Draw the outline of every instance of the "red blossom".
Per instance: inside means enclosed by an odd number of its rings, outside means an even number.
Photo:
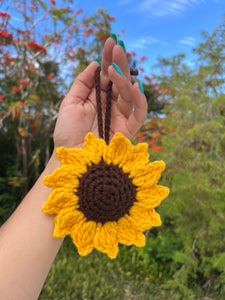
[[[45,128],[47,130],[49,130],[50,126],[51,125],[46,125]]]
[[[131,51],[131,54],[134,58],[136,56],[136,52],[135,51]]]
[[[17,33],[20,34],[25,35],[23,36],[30,34],[30,30],[25,30],[17,29]]]
[[[169,128],[168,131],[169,133],[173,133],[173,129],[171,128]]]
[[[73,32],[77,30],[77,26],[73,25],[75,26],[72,26],[69,30],[69,32]]]
[[[81,8],[77,10],[76,13],[77,15],[83,13],[83,9]]]
[[[17,101],[16,104],[20,107],[24,107],[24,103],[21,101]]]
[[[10,113],[11,111],[13,118],[17,119],[18,118],[21,111],[21,110],[17,108],[13,108],[9,110]]]
[[[0,31],[0,37],[1,37],[8,40],[12,40],[12,34],[8,33],[8,30],[2,30],[4,31]]]
[[[46,79],[51,79],[55,78],[55,75],[54,74],[50,74],[46,76],[48,78]]]
[[[139,67],[139,69],[141,72],[145,72],[145,69],[143,67]]]
[[[87,37],[93,33],[93,29],[91,28],[87,29],[86,31],[82,32],[82,35]]]
[[[136,136],[139,141],[139,142],[143,142],[144,138],[143,134],[139,133],[138,132]]]
[[[20,87],[14,86],[13,85],[12,90],[13,92],[18,93],[20,92]]]
[[[14,185],[16,182],[16,180],[11,180],[9,181],[8,182],[9,185]]]
[[[50,3],[54,5],[56,5],[56,1],[54,0],[49,0]]]
[[[1,94],[0,97],[0,101],[4,100],[4,98]]]
[[[40,126],[40,122],[36,120],[33,122],[33,126],[36,128]]]
[[[70,59],[73,61],[75,61],[75,59],[69,52],[65,52],[65,55]]]
[[[156,76],[156,74],[155,73],[151,73],[151,75],[154,79]]]
[[[8,13],[4,12],[0,12],[0,17],[8,19],[10,19],[10,15]]]
[[[160,92],[162,93],[166,93],[168,91],[164,89],[161,89]]]
[[[34,52],[38,52],[38,51],[42,52],[47,53],[47,52],[46,48],[40,45],[33,41],[31,42],[29,42],[27,46],[27,48],[33,50]]]
[[[38,95],[34,94],[33,94],[29,96],[32,100],[40,100],[40,97]]]
[[[153,146],[155,143],[155,141],[154,140],[150,140],[147,142],[149,146]]]
[[[23,87],[24,86],[26,86],[30,84],[30,81],[28,80],[21,80],[19,83],[19,85]]]
[[[152,80],[149,76],[148,76],[144,76],[145,80],[149,81],[151,84]]]
[[[127,51],[126,56],[129,60],[131,58],[131,54],[132,53],[128,52]]]
[[[43,114],[42,112],[38,112],[37,114],[40,118],[41,116],[42,118]]]
[[[154,133],[151,133],[152,138],[160,138],[160,133],[156,132],[152,132]]]
[[[164,70],[162,70],[161,73],[165,75],[166,75],[166,71]]]
[[[141,56],[139,59],[140,62],[142,62],[148,59],[147,58],[146,56]]]
[[[152,149],[150,149],[154,152],[157,151],[161,151],[162,149],[162,147],[160,146],[156,147],[152,147]]]
[[[27,131],[24,129],[20,127],[19,126],[18,131],[20,135],[20,136],[25,137],[29,136],[28,135]]]
[[[117,19],[113,16],[110,16],[106,19],[109,21],[115,21]]]

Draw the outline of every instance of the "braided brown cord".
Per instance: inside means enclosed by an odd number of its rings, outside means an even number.
[[[111,102],[112,86],[112,82],[110,81],[107,88],[106,106],[105,117],[105,129],[104,127],[105,134],[105,138],[104,138],[103,131],[103,120],[102,115],[101,96],[100,81],[100,77],[101,67],[100,67],[96,70],[95,75],[95,80],[96,96],[97,116],[98,121],[98,125],[99,137],[101,138],[105,139],[106,143],[109,144],[109,134],[110,130],[111,114]]]
[[[137,76],[139,72],[138,73],[138,69],[134,68],[130,68],[130,75],[135,76]]]
[[[99,137],[104,139],[106,139],[105,140],[106,144],[109,144],[110,134],[111,112],[111,106],[112,86],[112,82],[110,81],[107,88],[106,104],[105,117],[105,122],[104,133],[103,135],[103,123],[102,112],[101,99],[100,78],[101,67],[98,67],[98,68],[95,73],[95,79],[96,97],[97,113],[98,125]],[[138,75],[138,70],[133,68],[130,69],[130,74],[135,76]],[[105,138],[103,137],[105,133]]]
[[[100,77],[101,67],[97,67],[99,68],[95,71],[95,81],[96,95],[96,99],[97,113],[98,125],[99,137],[102,138],[103,138],[103,123],[102,114],[101,97],[100,81]]]
[[[111,104],[112,88],[112,82],[110,81],[107,88],[107,95],[106,102],[105,119],[105,141],[108,146],[109,143],[110,135],[110,131],[111,115]]]

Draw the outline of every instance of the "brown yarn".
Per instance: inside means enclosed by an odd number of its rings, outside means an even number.
[[[97,113],[98,125],[99,137],[102,138],[103,138],[103,123],[102,114],[101,97],[100,81],[100,77],[101,67],[97,67],[99,68],[95,71],[95,81],[96,95],[96,99]]]
[[[138,69],[134,68],[130,68],[130,75],[135,76],[137,76],[139,74]]]
[[[109,144],[110,129],[111,115],[111,102],[112,86],[112,82],[110,81],[107,88],[106,105],[105,118],[105,122],[104,135],[103,132],[103,120],[102,115],[101,96],[100,81],[100,77],[101,67],[98,67],[98,68],[95,73],[95,80],[96,96],[97,116],[98,121],[98,125],[99,137],[104,139],[106,142],[106,144]],[[104,136],[105,133],[105,138]]]
[[[129,178],[129,174],[123,172],[123,170],[117,166],[111,164],[109,165],[102,160],[99,164],[95,164],[87,167],[87,171],[79,180],[79,186],[76,194],[79,198],[79,210],[83,212],[88,221],[92,220],[98,223],[99,222],[103,224],[109,221],[117,221],[126,214],[129,214],[129,211],[136,199],[136,187]]]
[[[106,106],[105,117],[105,140],[106,144],[109,144],[110,134],[109,135],[110,131],[111,115],[111,104],[112,88],[112,82],[110,81],[107,88]]]
[[[97,113],[98,125],[99,137],[104,139],[107,145],[108,143],[109,145],[110,133],[111,113],[111,104],[112,86],[112,82],[110,81],[107,88],[106,97],[106,105],[105,116],[105,120],[104,135],[103,132],[103,123],[102,112],[101,99],[100,78],[101,67],[99,66],[95,73],[95,78],[96,98]],[[134,68],[130,68],[130,74],[135,76],[138,75],[138,70]]]

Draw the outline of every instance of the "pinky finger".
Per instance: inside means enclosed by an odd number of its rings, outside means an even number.
[[[147,117],[147,110],[148,106],[146,98],[144,94],[143,87],[140,81],[138,81],[133,85],[132,89],[133,93],[134,105],[134,110],[127,120],[127,128],[129,133],[133,136],[135,135],[135,134],[140,128]]]

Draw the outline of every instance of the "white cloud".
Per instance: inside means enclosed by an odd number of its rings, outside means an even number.
[[[159,17],[169,15],[178,15],[180,14],[189,7],[192,6],[205,2],[205,0],[155,0],[144,0],[141,2],[139,2],[138,9],[140,12],[144,12],[149,14],[153,16]]]
[[[194,46],[197,42],[198,41],[194,38],[190,36],[187,36],[189,37],[185,37],[184,39],[178,41],[179,44],[190,46]]]
[[[156,38],[149,36],[144,38],[135,39],[135,41],[128,42],[127,44],[129,48],[134,49],[144,49],[148,47],[150,45],[161,42]]]

